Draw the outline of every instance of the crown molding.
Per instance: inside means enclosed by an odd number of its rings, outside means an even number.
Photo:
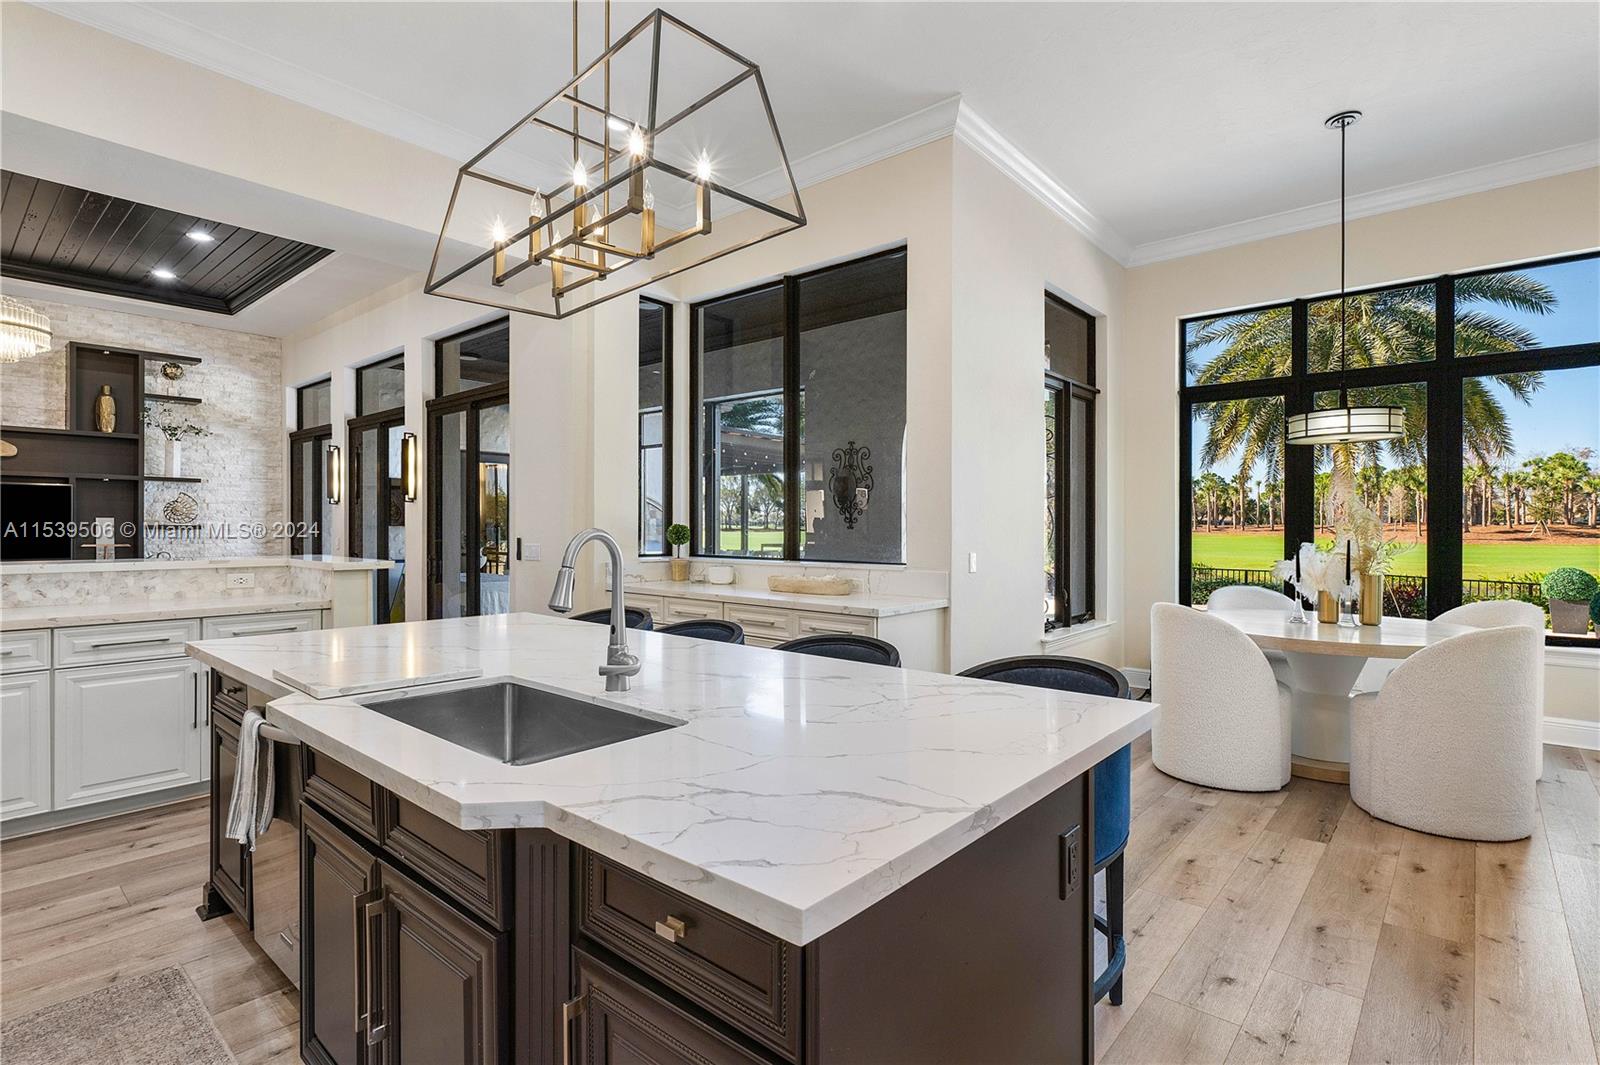
[[[1347,213],[1350,218],[1367,217],[1590,168],[1600,165],[1600,141],[1591,141],[1352,196],[1348,200]],[[1135,246],[1126,265],[1137,267],[1336,224],[1339,220],[1339,204],[1336,199],[1325,202]]]
[[[958,109],[954,131],[956,138],[971,147],[1007,176],[1079,231],[1104,252],[1123,265],[1127,265],[1132,251],[1131,244],[1068,188],[1039,166],[963,101]]]

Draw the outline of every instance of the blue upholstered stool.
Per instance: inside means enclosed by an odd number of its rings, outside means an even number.
[[[653,617],[647,609],[628,607],[625,611],[625,626],[630,629],[653,630]],[[609,607],[571,615],[571,620],[603,624],[609,624],[611,613]]]
[[[851,634],[820,634],[802,637],[778,644],[775,649],[795,653],[897,667],[901,665],[900,653],[891,643],[871,637]]]
[[[1122,1004],[1122,979],[1126,961],[1124,934],[1124,855],[1130,832],[1131,798],[1131,751],[1125,745],[1092,769],[1093,805],[1093,872],[1107,871],[1106,917],[1094,916],[1094,927],[1107,938],[1108,967],[1094,980],[1093,995],[1095,1001],[1109,993],[1112,1006]],[[961,676],[1046,688],[1123,698],[1130,697],[1127,679],[1115,668],[1087,660],[1057,656],[1025,656],[986,662],[962,672]]]
[[[717,619],[693,619],[667,625],[653,630],[662,633],[717,642],[742,644],[746,641],[743,627],[735,623]]]

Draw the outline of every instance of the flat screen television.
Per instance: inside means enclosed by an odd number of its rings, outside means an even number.
[[[73,537],[69,535],[72,521],[72,485],[62,482],[0,481],[0,560],[56,560],[73,558]]]

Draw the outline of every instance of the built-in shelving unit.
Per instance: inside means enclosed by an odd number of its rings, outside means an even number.
[[[143,520],[146,483],[202,484],[203,477],[151,475],[144,472],[146,448],[142,420],[145,402],[200,404],[201,398],[145,392],[145,363],[150,362],[200,365],[202,358],[71,343],[67,345],[66,428],[14,426],[0,427],[0,436],[17,447],[17,454],[0,460],[0,481],[66,484],[71,485],[71,521],[85,524],[102,517],[114,518],[119,531],[130,526],[136,530],[132,538],[120,535],[118,557],[143,557],[144,530],[169,527]],[[96,424],[95,401],[108,384],[117,408],[113,432],[100,432]],[[77,558],[94,558],[94,545],[75,544],[72,551]],[[41,520],[68,521],[69,515],[40,515]]]

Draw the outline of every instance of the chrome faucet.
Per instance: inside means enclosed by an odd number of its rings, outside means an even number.
[[[549,604],[552,611],[564,614],[571,611],[575,579],[574,564],[583,546],[592,540],[598,540],[609,553],[612,570],[610,636],[606,661],[597,672],[606,679],[606,691],[611,692],[629,691],[629,678],[641,670],[641,662],[628,651],[626,619],[622,590],[623,566],[621,550],[616,540],[603,529],[589,528],[575,535],[566,547]]]

